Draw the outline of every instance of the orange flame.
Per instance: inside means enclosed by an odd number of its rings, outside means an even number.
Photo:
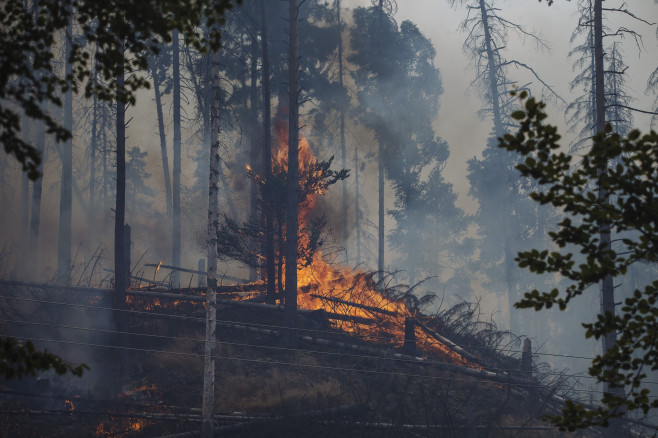
[[[400,348],[404,340],[405,318],[412,316],[403,302],[386,297],[370,275],[363,272],[355,272],[345,268],[339,268],[332,266],[324,260],[321,251],[317,251],[310,266],[298,265],[298,306],[305,309],[316,310],[322,309],[326,311],[353,317],[360,317],[375,321],[374,325],[370,326],[342,321],[336,323],[337,328],[350,332],[356,332],[360,335],[374,337],[382,333],[382,328],[393,337],[387,341]],[[447,346],[433,339],[420,330],[416,329],[417,342],[425,349],[441,357],[447,357],[454,363],[479,368],[480,366],[469,361]],[[273,145],[272,157],[276,164],[284,169],[288,167],[288,123],[280,119],[275,125],[277,138]],[[299,175],[308,174],[316,160],[307,140],[300,136],[299,147]],[[299,215],[299,224],[306,224],[319,193],[313,193],[309,200],[300,206]],[[298,238],[300,244],[308,244],[310,237],[303,227],[299,227]],[[360,307],[348,305],[345,301],[360,305]],[[385,312],[377,312],[376,308]],[[323,299],[317,296],[329,298]]]

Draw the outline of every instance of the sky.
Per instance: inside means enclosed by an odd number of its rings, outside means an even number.
[[[482,102],[469,86],[475,76],[469,65],[469,60],[462,50],[465,34],[458,28],[466,15],[466,7],[452,7],[450,0],[397,0],[396,21],[412,20],[433,43],[437,52],[435,64],[440,70],[444,91],[440,99],[440,112],[435,124],[436,132],[450,144],[451,156],[444,172],[447,180],[453,183],[460,206],[471,213],[478,207],[468,196],[468,182],[466,176],[466,163],[468,159],[481,154],[492,125],[491,121],[479,119],[477,112]],[[511,37],[505,57],[516,59],[529,65],[567,101],[572,100],[568,83],[575,77],[568,55],[570,48],[570,37],[577,24],[577,1],[556,0],[550,8],[545,1],[529,0],[499,0],[494,3],[500,9],[500,15],[543,37],[551,51],[538,51],[534,44]],[[636,100],[632,103],[639,108],[649,110],[655,97],[645,95],[647,78],[658,65],[658,44],[655,27],[630,20],[621,13],[608,13],[607,17],[610,27],[615,29],[623,25],[642,34],[643,46],[640,51],[632,38],[614,39],[623,43],[631,91]],[[658,22],[658,4],[651,0],[631,0],[626,7],[639,17],[651,22]],[[564,107],[550,105],[548,109],[550,121],[560,127],[567,146],[572,136],[567,133]],[[635,114],[635,126],[647,130],[649,117]],[[347,8],[359,5],[371,5],[369,0],[345,1],[341,3]],[[526,82],[532,80],[527,74],[511,70],[510,76]],[[607,8],[618,8],[623,2],[609,0],[603,5]],[[539,94],[541,87],[535,79],[530,89]],[[613,40],[607,37],[606,43]]]

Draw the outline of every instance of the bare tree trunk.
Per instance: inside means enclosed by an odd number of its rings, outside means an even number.
[[[259,158],[259,144],[261,139],[259,134],[257,101],[258,97],[257,79],[258,75],[258,40],[256,26],[254,25],[251,41],[250,70],[250,106],[249,113],[251,129],[250,130],[250,163],[257,174],[262,175],[261,168],[262,162]],[[259,195],[258,184],[252,183],[250,187],[250,217],[255,218],[258,213],[258,201]],[[258,276],[258,271],[256,266],[258,262],[254,254],[253,262],[249,269],[249,281],[255,281]],[[253,7],[254,18],[257,11],[256,3],[252,3]]]
[[[276,280],[275,265],[274,242],[274,221],[268,188],[271,181],[272,174],[271,139],[271,119],[270,74],[268,39],[267,9],[268,10],[267,0],[261,0],[261,23],[262,33],[261,38],[262,60],[262,82],[263,104],[263,165],[265,173],[265,179],[266,183],[264,187],[265,191],[262,195],[264,200],[263,204],[265,217],[265,257],[267,281],[267,303],[271,304],[275,304],[276,298]]]
[[[19,271],[22,279],[26,278],[27,273],[27,267],[31,265],[28,258],[29,254],[29,215],[30,207],[29,184],[29,179],[27,173],[21,170],[21,201],[20,224],[21,229],[20,234],[20,267]],[[21,126],[23,142],[29,143],[30,125],[29,119],[24,118]]]
[[[71,244],[72,202],[72,139],[68,139],[63,145],[62,158],[62,166],[60,198],[58,242],[58,257],[57,280],[58,284],[69,284],[71,272]],[[68,78],[72,73],[72,65],[69,61],[72,49],[72,22],[73,12],[69,10],[68,23],[66,29],[65,74]],[[72,133],[73,106],[72,90],[70,89],[65,93],[64,106],[64,127]]]
[[[89,209],[94,210],[96,184],[96,154],[98,142],[98,97],[95,91],[93,96],[92,123],[92,129],[90,145],[90,174],[89,197]],[[95,90],[97,83],[97,67],[95,64],[93,75],[93,85]]]
[[[212,54],[211,78],[212,88],[211,112],[210,145],[209,198],[208,221],[208,271],[207,280],[208,290],[206,294],[206,333],[204,371],[203,403],[202,408],[202,434],[205,438],[214,436],[213,416],[215,384],[216,310],[216,296],[217,280],[216,276],[217,258],[217,234],[219,226],[218,203],[218,191],[220,159],[219,154],[219,120],[221,100],[219,69],[219,61],[216,54]]]
[[[297,237],[298,223],[298,145],[299,141],[298,116],[299,107],[298,94],[298,38],[297,21],[298,13],[297,0],[289,0],[289,131],[288,154],[288,169],[286,217],[285,300],[285,314],[286,324],[289,329],[296,328],[297,288],[297,249],[298,241]],[[288,334],[287,344],[293,347],[296,343],[296,333],[291,329]]]
[[[161,84],[157,69],[159,68],[159,60],[156,60],[153,69],[153,79],[156,108],[160,141],[162,164],[166,198],[166,209],[168,217],[172,217],[172,193],[168,158],[166,140],[164,119],[161,100]]]
[[[506,205],[501,207],[502,212],[507,212],[510,217],[500,219],[503,223],[504,242],[503,255],[503,265],[507,287],[509,322],[510,330],[515,333],[519,329],[516,317],[516,311],[513,306],[516,300],[516,290],[513,272],[515,268],[514,257],[512,246],[512,233],[511,233],[513,214],[511,203],[511,186],[514,182],[509,180],[506,163],[500,163],[501,167],[496,171],[500,172],[499,180],[504,182],[501,188],[504,192],[504,198]],[[499,67],[495,61],[498,49],[493,46],[491,32],[489,24],[489,15],[488,6],[484,0],[479,0],[481,19],[483,27],[489,78],[489,91],[491,95],[494,129],[495,136],[500,137],[504,134],[504,130],[499,97],[500,93],[498,83],[498,71]]]
[[[602,0],[595,0],[594,7],[594,37],[595,71],[596,119],[596,127],[597,133],[602,135],[605,131],[605,92],[603,38],[602,19],[603,15],[602,8]],[[601,282],[601,314],[615,314],[614,284],[612,276],[608,273]],[[611,239],[611,227],[609,222],[605,222],[600,225],[599,230],[601,247],[608,252],[612,252]],[[599,169],[599,186],[598,195],[599,201],[603,204],[609,203],[609,192],[600,182],[607,175],[607,164]],[[610,330],[602,339],[603,354],[614,347],[616,343],[616,330]],[[624,397],[623,387],[604,382],[604,392],[620,397]],[[621,423],[614,418],[610,423],[608,437],[621,436]],[[619,409],[623,411],[623,406]]]
[[[172,34],[173,60],[173,121],[174,125],[173,134],[173,191],[172,195],[173,215],[172,261],[173,266],[181,267],[181,201],[180,196],[181,186],[181,143],[180,86],[180,64],[179,35],[178,30],[174,30]],[[180,286],[180,273],[174,270],[171,277],[172,287],[177,288]]]
[[[378,151],[378,268],[380,281],[384,280],[385,260],[385,198],[384,194],[385,186],[384,158],[382,140],[380,139]],[[379,0],[379,28],[381,33],[383,30],[383,18],[384,14],[383,5],[383,0]],[[378,45],[379,51],[379,56],[381,56],[381,40]]]
[[[501,137],[504,133],[501,114],[497,76],[498,76],[498,67],[495,62],[496,51],[492,45],[492,39],[488,19],[488,15],[487,6],[484,0],[479,0],[480,9],[482,20],[486,49],[490,86],[490,90],[492,102],[494,129],[496,137]]]
[[[124,72],[122,68],[121,72],[117,77],[117,99],[116,122],[116,162],[117,166],[116,181],[116,195],[114,236],[115,282],[115,288],[114,307],[117,309],[122,309],[125,303],[124,298],[126,283],[125,242],[125,170],[125,103],[123,102],[124,88]],[[124,42],[120,41],[120,52],[124,54]]]
[[[42,177],[34,181],[32,189],[30,223],[29,257],[33,264],[34,265],[38,266],[38,241],[40,222],[40,217],[43,177],[43,173],[44,169],[42,160],[39,171],[40,170]],[[35,145],[41,156],[45,159],[44,155],[45,145],[45,126],[39,123],[35,140]]]
[[[358,151],[355,146],[354,157],[355,181],[355,218],[356,240],[356,260],[355,262],[358,266],[361,262],[361,241],[360,218],[360,208],[359,204],[360,200],[359,187],[359,172],[358,155]]]
[[[337,23],[339,35],[338,48],[338,58],[339,84],[341,92],[344,90],[343,73],[343,48],[342,31],[341,8],[341,0],[336,0],[336,5]],[[341,102],[340,109],[340,140],[341,162],[341,169],[347,169],[346,154],[345,123],[345,102]],[[342,182],[342,205],[343,229],[345,236],[349,236],[348,229],[348,210],[347,181],[345,178]],[[346,259],[350,260],[347,251],[348,249],[346,244]]]

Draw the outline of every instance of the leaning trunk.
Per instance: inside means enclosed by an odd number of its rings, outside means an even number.
[[[153,68],[153,82],[159,133],[164,180],[166,200],[165,199],[167,216],[172,217],[172,193],[167,148],[166,143],[165,126],[161,100],[161,87],[159,73],[159,61],[155,61],[155,64]]]

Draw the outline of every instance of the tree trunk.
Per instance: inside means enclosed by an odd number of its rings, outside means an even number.
[[[181,186],[181,130],[180,99],[181,94],[180,85],[180,64],[179,35],[178,30],[174,30],[172,34],[173,60],[172,58],[173,68],[173,149],[173,191],[172,195],[173,215],[172,259],[172,265],[179,267],[181,266],[181,200],[180,196]],[[180,273],[174,270],[171,277],[172,287],[178,288],[180,284]]]
[[[124,88],[124,72],[122,68],[121,72],[117,77],[117,99],[116,122],[116,162],[117,166],[116,179],[116,194],[115,217],[114,231],[115,231],[114,241],[115,275],[115,293],[113,306],[117,309],[122,309],[125,303],[124,296],[126,284],[125,241],[125,189],[126,183],[125,179],[126,175],[125,170],[125,103],[123,102]],[[120,41],[120,52],[124,54],[124,42]],[[120,315],[119,321],[123,320]]]
[[[336,5],[337,23],[339,35],[338,48],[338,61],[339,85],[341,93],[344,91],[343,72],[343,47],[342,32],[341,9],[341,0],[336,0]],[[347,169],[346,154],[345,121],[346,102],[342,102],[339,109],[340,135],[341,169]],[[347,179],[342,180],[342,206],[343,228],[346,238],[349,236],[348,227],[348,213]],[[348,249],[346,244],[346,261],[349,260]]]
[[[518,322],[515,317],[516,311],[513,306],[516,301],[516,287],[512,272],[515,268],[514,257],[512,246],[512,221],[514,213],[511,204],[513,182],[507,170],[507,163],[501,162],[498,171],[500,175],[499,181],[505,181],[500,189],[505,192],[503,197],[505,204],[499,207],[503,214],[499,219],[502,223],[504,240],[503,257],[503,266],[507,288],[508,310],[510,331],[515,332],[519,330]],[[484,34],[489,78],[489,90],[491,97],[495,137],[500,137],[504,136],[504,130],[500,105],[500,92],[498,86],[498,71],[499,67],[495,61],[497,55],[492,43],[491,31],[489,26],[487,5],[484,0],[479,0],[479,4]],[[506,213],[509,217],[503,217]]]
[[[288,175],[287,188],[286,223],[285,294],[286,324],[289,329],[296,328],[297,290],[297,266],[298,194],[298,145],[299,141],[298,118],[299,105],[298,94],[298,36],[297,25],[298,13],[297,0],[289,0],[289,103]],[[287,334],[287,344],[293,347],[296,343],[296,333],[290,329]]]
[[[267,0],[261,0],[261,22],[262,34],[261,38],[262,60],[262,82],[263,104],[263,166],[265,173],[265,193],[262,194],[265,219],[265,256],[267,283],[267,289],[266,302],[269,304],[275,304],[276,300],[276,282],[274,244],[274,220],[272,210],[271,201],[268,190],[268,185],[271,181],[272,174],[271,139],[271,109],[270,86],[270,74],[268,40],[267,5]]]
[[[43,177],[44,168],[43,163],[45,159],[44,153],[45,149],[45,132],[46,128],[43,124],[39,124],[35,141],[36,148],[42,157],[42,162],[39,170],[42,176],[33,183],[32,191],[30,221],[30,238],[29,242],[30,260],[35,267],[38,267],[38,241],[40,222],[40,217]]]
[[[597,134],[603,135],[605,131],[605,92],[603,38],[602,19],[602,0],[595,0],[594,7],[594,42],[595,66],[596,125]],[[601,314],[615,314],[614,285],[612,275],[607,274],[601,282]],[[600,244],[604,251],[611,252],[611,227],[609,222],[604,222],[599,226]],[[616,344],[616,330],[610,330],[602,339],[603,355]],[[623,398],[624,394],[623,387],[613,385],[605,381],[603,391]],[[621,429],[619,420],[611,420],[608,436],[620,436]],[[603,204],[609,203],[609,191],[599,183],[598,195],[599,201]],[[598,170],[599,181],[607,175],[607,165]]]
[[[385,198],[384,194],[385,186],[384,158],[382,141],[380,138],[378,150],[378,262],[379,280],[383,281],[384,277],[385,263],[384,256],[385,258]],[[381,33],[383,30],[383,18],[384,14],[383,7],[383,0],[379,0],[379,29]],[[381,39],[377,46],[381,57]]]
[[[94,208],[96,187],[95,183],[96,177],[96,156],[98,141],[98,97],[95,91],[93,96],[92,123],[92,129],[90,145],[90,174],[89,197],[89,208],[92,212]],[[95,65],[93,75],[93,85],[95,90],[97,83],[97,65]]]
[[[361,263],[361,241],[360,218],[360,208],[359,204],[360,200],[359,187],[359,172],[358,151],[355,146],[354,157],[355,181],[355,218],[356,240],[356,258],[355,262],[357,266]]]
[[[492,40],[488,20],[488,15],[487,6],[484,0],[479,0],[480,9],[483,27],[487,58],[493,114],[494,128],[496,137],[501,137],[504,133],[501,114],[497,76],[498,76],[498,67],[495,62],[495,52],[492,46]]]
[[[251,40],[250,73],[250,106],[249,110],[250,126],[250,163],[254,170],[258,175],[262,175],[261,166],[263,162],[259,158],[261,136],[259,134],[257,101],[258,97],[257,81],[258,73],[258,38],[255,24],[254,27]],[[250,187],[250,217],[255,218],[258,213],[259,186],[253,181]],[[257,267],[258,261],[254,254],[252,264],[249,269],[249,281],[257,281],[258,273]],[[256,3],[253,3],[253,8],[254,18],[257,11]]]
[[[166,209],[168,217],[172,217],[172,193],[170,177],[169,164],[167,150],[165,128],[161,99],[161,87],[158,69],[160,67],[159,60],[155,60],[153,71],[153,79],[156,108],[160,141],[162,164],[166,198]]]
[[[20,264],[19,271],[21,279],[25,279],[28,274],[28,265],[32,269],[29,262],[29,219],[30,200],[29,191],[29,180],[27,172],[21,171],[21,196],[20,229],[20,240],[21,244],[20,253]],[[23,141],[29,144],[30,124],[29,119],[24,118],[21,128]]]
[[[218,202],[218,191],[220,159],[219,154],[219,137],[221,94],[219,68],[219,61],[216,54],[212,54],[211,78],[212,88],[211,112],[210,145],[209,195],[208,224],[208,271],[207,280],[208,290],[206,294],[206,333],[204,371],[203,403],[202,408],[202,434],[205,438],[214,436],[213,417],[215,382],[216,313],[216,296],[217,280],[216,276],[217,258],[217,235],[219,227]]]
[[[63,146],[59,218],[58,241],[58,257],[57,280],[58,284],[64,284],[68,285],[70,282],[71,268],[72,196],[72,139],[68,139]],[[72,49],[71,45],[72,31],[72,11],[69,10],[69,15],[66,29],[65,70],[66,77],[72,74],[72,65],[69,61]],[[65,93],[64,106],[64,127],[72,133],[73,105],[72,90],[70,89]]]

